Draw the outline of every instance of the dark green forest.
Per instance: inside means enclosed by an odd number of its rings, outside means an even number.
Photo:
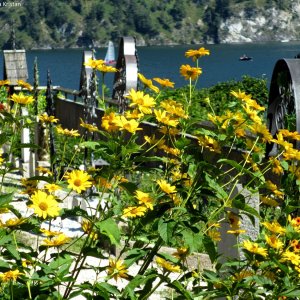
[[[10,48],[12,32],[15,32],[16,47],[28,49],[37,48],[100,47],[106,45],[108,40],[118,41],[120,36],[132,35],[136,37],[138,45],[166,44],[193,44],[210,42],[219,43],[219,23],[242,9],[250,16],[260,10],[266,11],[272,7],[288,11],[291,7],[293,1],[283,0],[254,0],[250,1],[240,0],[100,0],[13,0],[5,2],[15,4],[13,5],[0,6],[0,48]]]

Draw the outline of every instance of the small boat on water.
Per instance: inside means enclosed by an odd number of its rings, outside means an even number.
[[[252,60],[252,57],[250,57],[245,54],[243,55],[238,59],[241,61],[248,61]]]
[[[116,64],[115,55],[115,50],[114,45],[112,41],[109,41],[107,50],[104,60],[106,65],[109,65],[114,66]]]

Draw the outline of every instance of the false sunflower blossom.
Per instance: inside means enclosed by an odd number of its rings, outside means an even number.
[[[84,122],[82,118],[80,118],[80,125],[81,127],[86,129],[90,132],[94,132],[98,131],[98,127],[94,125],[90,124]]]
[[[198,67],[192,67],[189,65],[182,65],[180,68],[180,73],[186,80],[190,80],[188,79],[194,80],[198,78],[202,73],[202,69]]]
[[[81,135],[79,133],[78,130],[70,129],[72,130],[61,128],[63,127],[59,126],[55,128],[57,129],[56,130],[58,134],[63,135],[70,137],[77,137]]]
[[[134,119],[129,120],[127,119],[123,116],[117,116],[114,121],[114,124],[119,127],[119,130],[125,130],[131,133],[134,133],[139,130],[142,130],[142,128],[138,127],[139,125],[139,123]]]
[[[95,68],[99,71],[104,74],[107,73],[114,73],[118,71],[115,67],[109,66],[105,64],[100,64]]]
[[[195,61],[199,58],[206,55],[210,55],[210,51],[209,50],[204,48],[205,47],[202,47],[197,50],[191,49],[186,51],[185,54],[186,57],[189,58],[191,57],[193,60],[194,61]]]
[[[174,84],[176,83],[170,81],[169,79],[165,79],[157,78],[157,77],[152,79],[157,82],[158,82],[161,86],[166,88],[168,87],[170,88],[174,88]]]
[[[218,142],[218,141],[211,137],[204,135],[206,136],[202,136],[198,137],[198,142],[200,146],[208,149],[213,152],[220,153],[221,153],[221,148]]]
[[[89,174],[87,172],[80,170],[74,170],[64,176],[69,184],[68,187],[69,188],[77,192],[78,193],[80,193],[86,190],[92,186],[91,178]]]
[[[61,187],[59,185],[52,183],[53,184],[49,183],[45,185],[44,188],[50,193],[52,193],[58,190],[61,190]]]
[[[251,100],[252,96],[249,94],[245,94],[247,93],[243,92],[239,89],[238,91],[233,91],[233,90],[229,93],[238,99],[242,100],[246,102],[249,100]]]
[[[176,127],[179,123],[179,121],[168,114],[167,111],[163,110],[160,110],[154,109],[154,113],[156,117],[156,120],[161,123],[169,126]]]
[[[145,115],[137,109],[135,109],[131,111],[126,111],[125,113],[125,117],[128,119],[139,119],[143,117]]]
[[[148,209],[153,210],[153,200],[149,195],[148,193],[143,192],[139,190],[136,190],[135,195],[135,196],[138,200],[140,205],[145,205]]]
[[[269,246],[277,250],[278,250],[282,249],[284,245],[282,241],[275,235],[271,235],[271,236],[266,235],[265,238],[266,241]]]
[[[226,232],[229,234],[233,234],[238,235],[242,233],[245,233],[246,231],[240,227],[241,223],[240,219],[238,215],[230,211],[229,211],[227,216],[230,228],[231,229]]]
[[[156,263],[161,266],[164,270],[171,272],[175,272],[180,273],[181,271],[180,266],[177,266],[160,257],[157,257],[156,259]]]
[[[263,204],[274,207],[277,207],[279,204],[276,200],[269,196],[261,196],[260,199]]]
[[[115,120],[116,120],[118,116],[113,112],[108,113],[110,114],[104,114],[103,118],[102,116],[102,121],[101,125],[106,131],[111,132],[118,131],[119,129],[119,127],[115,124]]]
[[[186,259],[186,258],[189,254],[189,248],[187,247],[181,247],[177,248],[177,251],[172,254],[175,257],[181,260]]]
[[[47,113],[43,113],[43,114],[38,116],[38,119],[43,123],[56,123],[60,120],[54,117],[56,116],[48,116],[48,114]]]
[[[152,112],[152,108],[155,107],[156,102],[155,102],[154,98],[147,94],[143,94],[145,93],[142,91],[136,91],[133,89],[131,89],[128,96],[125,96],[132,101],[131,102],[129,106],[132,107],[137,106],[140,111],[145,114],[151,114]]]
[[[42,244],[43,245],[49,247],[58,247],[63,245],[71,241],[71,238],[67,237],[64,233],[61,233],[55,237],[51,239],[45,239]]]
[[[182,105],[179,103],[173,100],[165,100],[160,103],[160,107],[164,108],[168,113],[175,115],[182,118],[187,119],[188,117],[185,112]]]
[[[34,98],[32,96],[26,95],[21,92],[19,94],[15,94],[15,93],[11,96],[11,100],[16,103],[23,105],[32,104],[30,103],[34,102]]]
[[[104,60],[100,60],[102,59],[98,60],[92,59],[90,58],[87,63],[84,63],[84,65],[90,67],[94,69],[99,69],[97,68],[105,63]]]
[[[273,137],[269,131],[265,124],[260,124],[256,123],[253,125],[248,127],[253,133],[260,137],[263,142],[272,142],[270,141],[274,138]]]
[[[33,87],[28,83],[22,80],[18,80],[17,82],[18,86],[19,86],[28,90],[31,91],[33,90]]]
[[[261,224],[270,231],[276,234],[283,235],[286,231],[286,229],[281,226],[277,221],[273,221],[275,222],[262,222]]]
[[[140,73],[138,73],[138,77],[140,81],[144,84],[145,87],[147,87],[152,90],[156,93],[160,92],[159,91],[159,88],[153,85],[152,81],[151,79],[147,79],[145,76]]]
[[[123,210],[123,217],[128,218],[134,218],[144,216],[147,210],[147,207],[145,206],[130,206],[132,207],[128,207]]]
[[[177,192],[176,190],[176,186],[173,186],[167,182],[168,181],[161,179],[163,180],[158,180],[156,181],[159,186],[161,190],[167,194],[172,194]]]
[[[283,137],[290,139],[297,140],[299,141],[300,139],[300,135],[297,131],[293,132],[290,131],[286,129],[280,129],[279,132]]]
[[[86,220],[86,219],[82,221],[81,226],[84,232],[89,235],[89,237],[93,240],[97,240],[98,238],[98,233],[94,230],[93,229],[92,223],[88,220]]]
[[[288,250],[283,253],[280,261],[286,262],[287,261],[291,262],[293,265],[298,266],[300,265],[300,257],[299,253],[296,253]]]
[[[0,86],[10,85],[12,83],[10,81],[6,79],[7,80],[0,80]]]
[[[290,240],[290,245],[293,249],[293,251],[299,253],[300,251],[300,242],[297,240],[292,240],[291,242]]]
[[[2,221],[0,221],[0,227],[9,228],[16,227],[24,223],[25,221],[26,223],[26,219],[25,219],[21,217],[22,218],[11,218],[5,221],[5,223],[2,223]]]
[[[59,208],[58,203],[52,195],[48,195],[48,194],[42,191],[38,190],[32,195],[30,199],[33,203],[29,205],[29,207],[34,209],[34,213],[38,215],[40,217],[44,219],[48,217],[57,217],[59,214],[61,209]]]
[[[118,260],[110,258],[109,260],[109,264],[107,268],[107,274],[112,277],[117,281],[120,278],[127,279],[129,278],[127,272],[128,274],[128,270],[126,264],[125,264],[120,260]]]
[[[266,257],[268,256],[267,251],[265,248],[259,246],[259,244],[248,240],[246,240],[242,243],[242,247],[248,251],[254,254],[256,254],[260,255],[264,257]]]
[[[277,158],[273,158],[273,157],[269,159],[270,164],[271,162],[272,169],[271,169],[273,173],[279,175],[284,173],[284,171],[281,165],[279,160]]]
[[[296,231],[300,232],[300,217],[291,218],[290,214],[288,217],[288,220],[291,225]]]
[[[58,231],[54,231],[48,230],[44,228],[40,228],[40,232],[44,235],[48,237],[52,237],[57,236],[62,233]]]
[[[10,270],[6,272],[2,273],[0,273],[0,280],[3,282],[16,281],[18,277],[21,277],[19,276],[24,274],[20,272],[20,271],[16,269],[17,270]]]

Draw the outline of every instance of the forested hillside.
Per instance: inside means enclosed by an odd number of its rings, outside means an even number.
[[[117,41],[120,36],[132,35],[136,37],[138,45],[167,44],[188,44],[275,40],[286,39],[299,39],[300,9],[299,1],[281,0],[254,0],[250,1],[240,0],[50,0],[12,0],[6,2],[12,5],[0,6],[0,48],[9,47],[9,41],[13,27],[15,32],[17,47],[32,48],[87,47],[97,47],[106,45],[109,39]]]

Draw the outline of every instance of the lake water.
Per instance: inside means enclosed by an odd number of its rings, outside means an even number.
[[[240,80],[243,75],[249,75],[255,77],[262,77],[266,78],[270,81],[273,69],[277,60],[283,58],[294,58],[300,51],[300,42],[291,42],[285,43],[276,42],[272,43],[205,45],[204,47],[210,50],[212,55],[200,58],[200,67],[204,70],[198,82],[198,87],[208,87],[220,82],[231,80]],[[50,70],[51,77],[53,85],[59,85],[68,88],[75,89],[79,88],[80,73],[82,58],[82,49],[64,49],[62,50],[32,50],[26,52],[29,75],[29,82],[33,82],[33,67],[34,59],[37,58],[39,68],[40,80],[40,85],[46,85],[46,80],[47,70]],[[137,48],[139,63],[139,71],[148,78],[158,77],[163,78],[167,78],[175,82],[176,87],[184,86],[187,83],[179,73],[179,67],[183,64],[192,64],[192,60],[185,58],[184,54],[187,49],[197,49],[201,46],[193,45],[191,46],[163,46],[141,47]],[[96,59],[103,59],[105,55],[106,49],[96,49]],[[253,61],[239,61],[239,57],[244,54],[253,57]],[[106,84],[111,88],[113,80],[113,75],[109,74],[106,79]],[[3,70],[3,55],[0,55],[0,70]]]

